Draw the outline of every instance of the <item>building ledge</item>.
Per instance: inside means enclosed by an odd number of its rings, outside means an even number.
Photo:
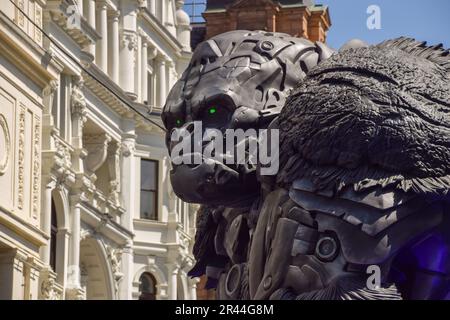
[[[46,66],[50,65],[51,56],[42,47],[31,38],[7,16],[0,10],[0,54],[4,56],[23,72],[29,76],[34,83],[43,88],[52,80],[56,79],[56,69],[54,73],[48,70]]]
[[[56,1],[52,1],[48,3],[45,10],[50,16],[53,21],[70,37],[82,48],[83,48],[90,44],[94,44],[98,40],[102,38],[89,24],[81,15],[80,18],[80,25],[78,26],[74,25],[72,29],[68,27],[70,17],[67,10],[70,5],[64,0],[60,0]]]
[[[0,225],[14,232],[30,243],[34,246],[38,248],[46,244],[49,236],[39,229],[21,218],[13,213],[11,213],[6,209],[0,206]]]
[[[167,29],[146,7],[140,7],[139,10],[139,15],[145,19],[148,22],[152,28],[154,30],[161,36],[161,40],[165,42],[171,46],[176,52],[178,58],[183,50],[183,48],[180,43]]]
[[[161,130],[150,121],[156,121],[153,119],[149,120],[146,116],[149,115],[147,105],[134,102],[124,90],[99,68],[95,64],[91,63],[88,68],[88,72],[82,70],[82,76],[85,82],[85,87],[87,88],[110,107],[114,111],[121,116],[132,117],[139,123],[139,127],[148,131]],[[135,109],[139,111],[139,113],[129,107],[130,104]]]
[[[127,229],[115,221],[111,219],[110,215],[103,213],[86,201],[82,201],[82,210],[81,220],[97,232],[102,234],[116,242],[122,244],[126,244],[128,240],[132,239],[134,235],[131,231]]]

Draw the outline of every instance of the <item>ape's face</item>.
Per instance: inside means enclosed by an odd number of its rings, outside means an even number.
[[[194,155],[202,158],[201,163],[190,164],[186,163],[177,165],[173,164],[171,175],[172,184],[177,195],[182,199],[188,202],[203,203],[214,205],[226,204],[230,206],[244,205],[252,200],[258,192],[258,185],[254,168],[250,166],[230,164],[225,164],[224,154],[215,154],[215,159],[205,156],[203,151],[210,144],[197,141],[194,135],[194,121],[197,126],[201,121],[202,127],[199,135],[200,139],[207,129],[217,129],[224,133],[226,129],[236,127],[234,120],[238,118],[238,113],[242,110],[251,116],[257,118],[258,114],[252,109],[243,107],[240,97],[234,94],[229,88],[238,85],[234,79],[224,79],[219,77],[214,72],[202,78],[197,85],[198,89],[191,99],[187,99],[179,105],[173,105],[166,104],[164,115],[165,124],[168,130],[167,135],[168,148],[171,152],[178,141],[170,141],[173,131],[184,132],[193,139],[192,146],[196,143],[201,144],[201,152]],[[176,85],[169,96],[171,97],[179,93]],[[192,159],[189,155],[183,154],[185,160]],[[193,153],[198,151],[193,148],[189,151]],[[252,126],[257,124],[252,122]]]
[[[286,95],[304,74],[299,63],[295,63],[299,58],[298,51],[315,47],[308,41],[279,34],[269,35],[258,32],[238,31],[220,35],[199,45],[193,55],[190,65],[172,89],[168,97],[162,116],[164,124],[167,129],[167,145],[170,153],[179,141],[171,141],[172,133],[181,133],[193,138],[194,123],[202,122],[201,136],[208,129],[216,129],[223,133],[228,129],[257,129],[266,127],[271,118],[265,115],[272,110],[278,110],[283,106]],[[260,189],[256,176],[256,167],[253,163],[235,164],[224,163],[227,150],[225,140],[223,154],[214,153],[214,157],[205,156],[203,151],[211,144],[193,141],[201,145],[200,152],[192,150],[187,154],[183,154],[184,159],[199,157],[203,160],[198,164],[174,164],[171,176],[174,191],[184,201],[196,203],[234,207],[246,205],[256,197]]]

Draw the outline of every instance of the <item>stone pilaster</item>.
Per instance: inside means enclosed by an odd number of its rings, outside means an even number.
[[[96,63],[99,68],[106,73],[108,68],[108,36],[107,9],[108,9],[106,1],[97,1],[97,18],[96,22],[97,26],[97,31],[101,37],[97,42],[96,49]]]
[[[120,11],[112,11],[109,16],[109,28],[108,50],[110,53],[110,59],[108,59],[108,72],[113,81],[117,84],[119,84],[119,21]]]

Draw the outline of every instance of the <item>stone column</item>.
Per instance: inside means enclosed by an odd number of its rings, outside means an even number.
[[[134,76],[133,72],[134,66],[134,59],[135,51],[137,47],[137,38],[136,34],[128,31],[123,31],[122,39],[122,48],[120,52],[120,64],[119,68],[120,72],[120,85],[125,91],[132,99],[136,99],[136,96],[134,92]]]
[[[155,1],[158,1],[156,0],[148,0],[149,7],[149,11],[154,15],[156,14],[156,5]]]
[[[121,268],[123,275],[123,277],[120,284],[120,288],[119,299],[124,300],[132,300],[133,278],[133,247],[132,242],[133,241],[129,240],[122,250]]]
[[[107,74],[108,62],[108,36],[107,9],[107,5],[105,1],[98,1],[97,4],[98,15],[97,26],[97,32],[100,34],[101,38],[97,43],[96,50],[96,63],[99,68]]]
[[[120,9],[121,13],[122,29],[120,37],[121,41],[120,54],[119,79],[119,83],[122,88],[133,101],[137,98],[136,93],[134,74],[135,66],[135,57],[137,46],[137,13],[134,1],[120,1],[121,5]]]
[[[156,48],[149,44],[147,51],[148,51],[148,56],[149,66],[151,63],[151,72],[149,73],[147,85],[148,89],[147,90],[147,105],[151,106],[152,108],[155,106],[156,102],[155,95],[156,95],[155,82],[155,74],[156,72],[154,68],[154,64],[153,62],[156,56],[157,56],[157,52]]]
[[[177,278],[179,270],[179,265],[173,263],[169,263],[168,265],[167,263],[168,273],[168,289],[169,293],[168,298],[171,300],[177,300]]]
[[[83,14],[83,0],[78,0],[77,3],[78,10],[81,17]]]
[[[135,141],[136,137],[135,130],[135,121],[132,114],[131,111],[129,117],[122,120],[123,133],[122,138],[122,183],[121,190],[123,202],[123,207],[125,208],[125,212],[121,217],[121,225],[127,229],[133,232],[133,222],[134,214],[140,210],[136,208],[135,195],[137,191],[136,188],[136,160],[134,155],[135,151]]]
[[[139,102],[141,102],[142,94],[142,85],[141,81],[142,67],[141,68],[142,62],[142,58],[141,60],[142,52],[142,43],[143,39],[142,34],[138,36],[137,37],[137,46],[135,56],[136,54],[136,60],[134,73],[135,89],[135,93]]]
[[[81,210],[79,205],[80,197],[79,195],[72,195],[70,198],[70,205],[71,227],[71,233],[69,251],[69,257],[68,280],[68,289],[76,289],[80,288],[80,270],[79,266],[80,256],[80,234],[81,230],[80,227],[80,210]]]
[[[83,160],[85,156],[85,152],[83,148],[83,126],[87,119],[86,116],[86,103],[83,91],[82,92],[83,84],[83,79],[80,77],[74,77],[74,84],[72,88],[71,100],[72,126],[72,144],[74,148],[74,156],[72,160],[72,164],[73,168],[76,172],[83,172]]]
[[[157,107],[161,108],[164,106],[166,97],[166,58],[163,56],[158,56],[156,62],[157,68],[157,85],[158,91],[157,96],[158,98],[157,103]]]
[[[161,16],[160,20],[162,25],[165,25],[167,16],[167,6],[169,1],[160,1],[161,9]]]
[[[42,186],[43,192],[42,191],[41,211],[41,218],[42,216],[41,225],[42,230],[46,235],[50,236],[51,230],[51,218],[52,196],[52,192],[55,187],[55,179],[47,176],[48,177],[42,177],[42,181],[46,184]],[[45,265],[50,265],[50,238],[46,245],[42,246],[40,250],[40,254],[41,258]]]
[[[167,96],[170,91],[170,90],[177,80],[178,76],[176,70],[176,66],[172,59],[166,62],[166,75],[167,79],[166,80],[167,85],[166,86],[166,94]]]
[[[141,84],[142,88],[141,89],[142,101],[143,103],[148,100],[148,43],[147,41],[144,37],[142,40],[141,65],[141,69],[142,67],[141,76]]]
[[[109,192],[110,192],[108,197],[115,205],[120,206],[120,186],[121,182],[120,171],[120,142],[114,141],[108,144],[108,153],[107,157],[109,174],[110,180],[110,188]]]
[[[109,19],[109,28],[108,36],[109,34],[108,45],[109,50],[110,54],[108,61],[108,72],[110,76],[115,83],[119,84],[119,21],[120,11],[115,11],[110,14]]]
[[[197,300],[197,286],[200,281],[200,278],[191,278],[193,279],[188,279],[189,286],[190,292],[190,300]]]
[[[86,18],[90,26],[95,29],[96,27],[96,23],[95,4],[95,0],[87,0],[87,14]],[[94,44],[90,44],[88,48],[89,53],[91,53],[95,58],[95,46]]]
[[[70,235],[67,228],[58,228],[57,235],[56,234],[57,242],[57,249],[56,254],[57,258],[56,265],[56,269],[55,271],[57,274],[56,278],[57,282],[65,287],[67,279],[67,268],[66,268],[68,260],[68,250]]]

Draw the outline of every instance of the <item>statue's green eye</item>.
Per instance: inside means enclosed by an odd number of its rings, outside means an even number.
[[[215,107],[211,107],[208,109],[208,113],[211,115],[216,113],[217,112],[217,108]]]
[[[176,125],[179,126],[182,124],[182,120],[178,119],[176,121]]]

